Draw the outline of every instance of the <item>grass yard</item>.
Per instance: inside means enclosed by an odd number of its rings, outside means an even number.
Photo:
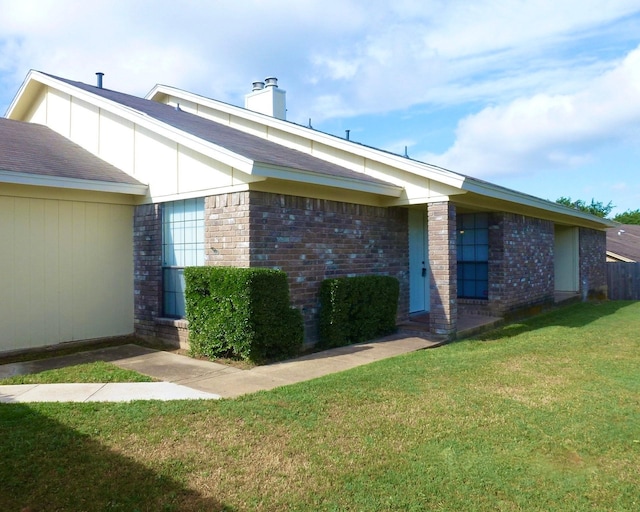
[[[592,511],[638,511],[640,502],[640,302],[609,302],[598,304],[578,304],[520,323],[510,325],[489,335],[399,357],[311,381],[234,400],[118,403],[114,404],[0,404],[0,482],[0,510],[149,510],[280,510]]]
[[[22,375],[18,375],[3,379],[0,379],[0,385],[23,384],[75,383],[98,383],[121,382],[152,382],[154,379],[134,371],[120,368],[113,364],[101,361],[83,364],[57,369],[49,370],[33,374]]]

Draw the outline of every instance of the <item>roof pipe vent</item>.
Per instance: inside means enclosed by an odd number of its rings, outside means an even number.
[[[265,87],[265,83],[261,81],[256,81],[252,82],[252,91],[256,91],[263,90]]]
[[[277,88],[278,87],[277,83],[278,81],[276,77],[269,77],[265,78],[265,86],[268,87],[273,87]]]
[[[103,88],[103,79],[104,73],[102,72],[96,72],[97,80],[97,87],[101,89]]]

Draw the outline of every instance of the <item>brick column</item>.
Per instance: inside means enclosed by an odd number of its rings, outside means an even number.
[[[428,203],[428,241],[430,272],[430,329],[432,333],[454,338],[457,330],[457,301],[456,212],[455,206],[449,202]]]
[[[154,319],[161,315],[162,279],[161,261],[162,255],[162,230],[160,204],[147,204],[135,207],[133,240],[134,250],[134,303],[135,313],[134,322],[136,335],[143,337],[152,337],[156,335]]]

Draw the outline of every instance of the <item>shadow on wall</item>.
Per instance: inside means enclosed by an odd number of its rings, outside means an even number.
[[[479,341],[492,341],[516,336],[524,332],[536,330],[542,325],[546,327],[550,325],[571,328],[583,327],[603,317],[613,314],[617,311],[632,304],[631,301],[595,301],[583,303],[577,303],[566,306],[562,306],[542,314],[514,323],[509,324],[496,330],[476,337]],[[571,311],[571,315],[566,314]]]
[[[49,404],[31,407],[24,404],[0,404],[0,452],[2,456],[0,467],[0,480],[2,484],[0,495],[0,510],[30,511],[59,510],[143,510],[147,511],[166,510],[234,510],[210,498],[206,498],[172,478],[171,454],[167,453],[166,470],[155,472],[125,456],[114,452],[88,435],[61,423],[45,414]],[[95,405],[75,404],[62,412],[72,415],[78,406],[96,409]],[[92,428],[99,429],[106,415],[96,410],[96,421]],[[56,404],[56,410],[63,406]]]

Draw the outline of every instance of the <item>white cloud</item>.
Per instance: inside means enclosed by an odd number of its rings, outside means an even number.
[[[503,105],[489,107],[460,121],[456,133],[456,141],[448,151],[441,155],[422,155],[425,160],[475,176],[492,176],[503,174],[526,173],[541,169],[579,166],[588,162],[594,150],[613,141],[635,138],[637,143],[640,129],[640,46],[613,69],[606,72],[574,94],[554,95],[541,94],[515,100]]]

